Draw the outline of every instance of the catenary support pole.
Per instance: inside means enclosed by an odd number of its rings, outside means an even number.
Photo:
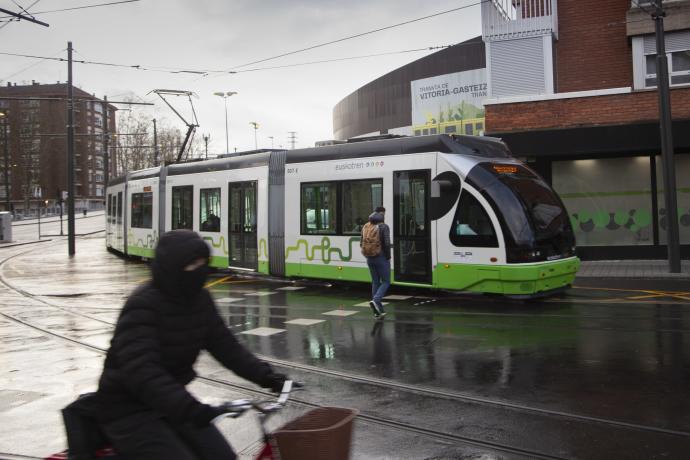
[[[2,118],[4,137],[3,135],[4,143],[4,171],[5,193],[5,211],[10,212],[11,210],[10,192],[9,177],[9,146],[8,123],[7,112],[5,112],[5,116]]]
[[[103,145],[104,151],[103,155],[104,177],[104,195],[109,183],[109,176],[110,170],[109,159],[109,139],[110,135],[109,131],[108,106],[108,101],[107,96],[104,96],[104,101],[102,106],[103,112],[103,122],[104,126],[103,130]]]
[[[159,149],[158,145],[157,128],[157,121],[154,117],[153,122],[153,131],[154,153],[154,158],[153,165],[154,167],[159,165]]]
[[[662,0],[656,0],[655,9],[652,16],[655,22],[657,57],[657,80],[659,100],[659,108],[661,143],[663,170],[663,181],[666,215],[666,228],[669,269],[671,273],[680,273],[681,266],[680,261],[680,252],[679,229],[676,189],[674,150],[672,134],[672,125],[671,106],[669,90],[668,59],[666,55],[663,19],[665,15],[662,6]]]
[[[72,41],[68,42],[68,97],[67,106],[68,110],[67,133],[67,179],[68,195],[67,199],[68,209],[68,252],[69,256],[73,256],[76,252],[75,247],[75,205],[74,200],[75,196],[74,171],[74,100],[72,70]]]

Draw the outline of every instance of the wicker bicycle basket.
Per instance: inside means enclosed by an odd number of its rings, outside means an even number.
[[[318,460],[322,459],[335,460],[349,460],[353,421],[359,411],[355,409],[332,407],[322,407],[310,411],[291,421],[272,433],[277,445],[282,460]]]

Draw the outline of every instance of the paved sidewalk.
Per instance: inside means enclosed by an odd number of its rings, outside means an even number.
[[[667,260],[607,260],[605,261],[583,261],[577,274],[577,278],[628,278],[651,279],[688,279],[690,282],[690,260],[681,260],[681,273],[669,273],[669,265]]]

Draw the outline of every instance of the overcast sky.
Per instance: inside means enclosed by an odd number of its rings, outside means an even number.
[[[141,0],[132,3],[62,12],[36,14],[36,18],[51,25],[46,27],[26,22],[0,22],[0,52],[65,58],[67,42],[72,40],[76,59],[159,68],[215,70],[244,70],[322,60],[401,51],[458,43],[481,34],[480,7],[476,6],[377,33],[258,64],[236,68],[254,61],[474,3],[478,0],[439,0],[432,2],[405,0],[303,0],[299,1],[195,0]],[[156,103],[155,109],[137,108],[184,130],[182,122],[156,96],[146,94],[157,88],[193,91],[199,98],[193,99],[200,126],[197,133],[211,135],[210,153],[225,152],[225,124],[223,100],[212,94],[217,91],[235,91],[239,94],[228,99],[230,150],[254,149],[254,132],[249,122],[259,122],[258,147],[271,147],[270,135],[274,137],[274,146],[288,147],[288,131],[297,131],[297,147],[313,146],[316,140],[332,139],[332,110],[336,103],[361,86],[399,67],[431,53],[426,51],[280,69],[227,74],[178,74],[79,64],[74,65],[74,84],[88,92],[117,101],[131,94]],[[0,84],[67,81],[67,63],[0,55]],[[0,0],[0,8],[17,11],[17,4],[35,13],[51,10],[116,1],[106,0]],[[186,117],[189,113],[189,103],[179,99],[179,107]]]

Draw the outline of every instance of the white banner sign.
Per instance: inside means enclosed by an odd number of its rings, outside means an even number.
[[[488,96],[487,87],[486,68],[472,70],[411,81],[412,110],[412,123],[415,134],[455,133],[462,134],[483,134],[485,115],[483,101]]]

